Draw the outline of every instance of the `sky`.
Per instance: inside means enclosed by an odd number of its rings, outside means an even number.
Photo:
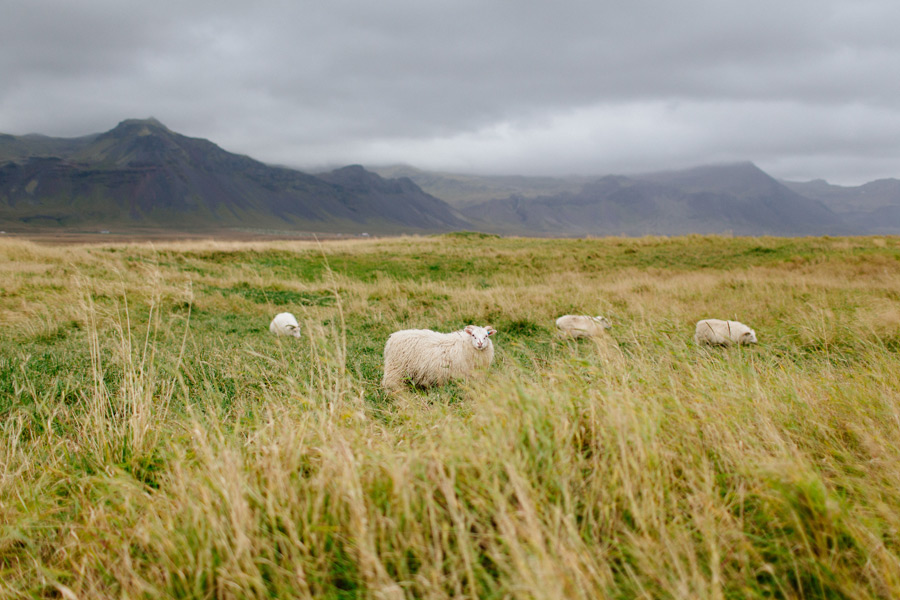
[[[71,137],[107,131],[123,119],[155,117],[175,132],[211,140],[222,148],[267,162],[311,171],[350,164],[373,166],[404,164],[423,169],[477,174],[560,175],[627,174],[750,160],[776,178],[801,181],[821,178],[843,186],[900,175],[900,2],[893,0],[631,0],[627,2],[488,0],[332,0],[311,2],[280,0],[153,0],[5,0],[0,11],[0,133]]]

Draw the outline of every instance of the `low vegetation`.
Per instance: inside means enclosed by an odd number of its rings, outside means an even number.
[[[375,240],[247,243],[203,242],[55,247],[14,240],[0,243],[0,597],[95,598],[893,598],[900,597],[900,244],[898,238],[624,238],[553,240],[453,235]],[[383,343],[394,329],[419,327],[450,331],[469,323],[496,327],[494,365],[482,378],[388,397],[379,388]],[[756,329],[759,345],[724,349],[697,347],[691,339],[695,321],[708,317],[739,320]],[[553,320],[563,313],[603,314],[614,324],[606,336],[593,340],[557,340]],[[270,336],[268,322],[281,311],[294,312],[303,328],[302,340]]]

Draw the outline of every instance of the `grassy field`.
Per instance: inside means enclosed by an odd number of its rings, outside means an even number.
[[[433,237],[323,242],[187,242],[53,246],[0,239],[0,597],[7,598],[807,598],[900,598],[900,238],[675,238],[536,240],[458,234]],[[469,323],[496,327],[494,364],[482,378],[389,397],[379,389],[382,349],[390,331],[416,327],[450,331]],[[692,343],[693,323],[705,317],[736,318],[754,327],[761,343],[749,348],[705,349]],[[555,338],[554,318],[565,313],[605,314],[615,325],[604,339],[574,342]],[[305,329],[303,340],[275,338],[266,330],[273,314],[292,311]]]

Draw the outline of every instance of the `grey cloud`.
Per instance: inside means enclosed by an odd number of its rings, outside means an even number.
[[[123,118],[155,116],[174,129],[268,161],[299,166],[384,159],[449,167],[475,165],[480,171],[601,172],[613,168],[651,169],[685,160],[704,162],[726,156],[826,179],[840,164],[830,157],[847,157],[840,178],[868,177],[874,164],[890,170],[898,157],[900,80],[893,71],[900,55],[900,6],[887,0],[729,3],[712,0],[677,2],[642,0],[622,4],[572,1],[553,3],[415,1],[296,3],[287,1],[122,3],[111,0],[38,0],[5,8],[0,30],[0,132],[76,135],[107,129]]]

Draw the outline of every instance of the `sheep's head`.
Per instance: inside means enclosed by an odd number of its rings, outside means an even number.
[[[472,325],[465,326],[464,332],[469,335],[474,348],[478,350],[483,350],[492,344],[488,338],[496,333],[496,332],[491,326],[483,327]]]
[[[757,343],[757,338],[754,330],[751,329],[743,334],[740,338],[740,344],[746,344]]]
[[[600,325],[604,329],[610,329],[612,326],[610,322],[604,317],[599,315],[597,316],[591,317],[593,321]]]
[[[285,328],[289,335],[296,338],[300,338],[302,334],[301,333],[301,329],[299,325],[293,325],[287,324]]]

